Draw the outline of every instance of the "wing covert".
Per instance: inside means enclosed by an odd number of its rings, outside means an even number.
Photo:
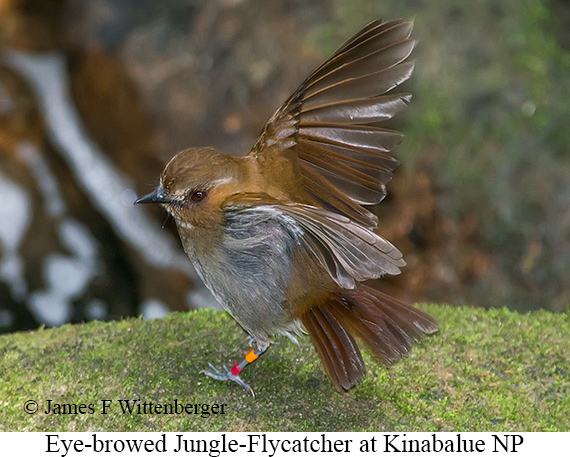
[[[297,203],[282,203],[264,194],[237,194],[225,202],[224,211],[247,212],[250,217],[247,219],[263,220],[267,218],[278,218],[294,232],[297,233],[299,243],[303,244],[313,255],[336,283],[344,289],[354,289],[357,282],[378,278],[385,275],[396,275],[400,273],[400,268],[406,265],[401,253],[395,246],[369,229],[345,216],[316,207]]]

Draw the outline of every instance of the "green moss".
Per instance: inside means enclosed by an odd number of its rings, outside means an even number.
[[[214,381],[200,374],[210,360],[215,365],[231,364],[248,349],[244,334],[226,313],[205,310],[174,314],[160,320],[133,319],[110,323],[92,323],[0,336],[0,430],[167,430],[172,431],[185,430],[426,430],[495,431],[570,430],[570,372],[567,356],[570,351],[570,314],[536,312],[522,315],[503,309],[489,310],[432,305],[423,307],[439,319],[443,330],[412,350],[410,357],[390,368],[379,366],[365,353],[369,374],[363,383],[345,395],[337,394],[328,381],[309,339],[304,337],[299,348],[285,338],[278,340],[262,358],[244,372],[243,376],[253,387],[257,396],[255,400],[238,385]],[[198,415],[122,415],[117,399],[138,399],[155,402],[212,403],[227,404],[227,414],[203,418]],[[57,415],[42,413],[49,399],[56,403],[94,404],[95,414]],[[22,409],[27,400],[37,400],[41,411],[31,416]],[[102,399],[113,400],[111,413],[100,414]]]

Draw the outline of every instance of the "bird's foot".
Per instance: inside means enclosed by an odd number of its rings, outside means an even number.
[[[245,390],[250,392],[255,399],[255,394],[251,387],[247,383],[241,379],[239,375],[235,375],[228,369],[226,365],[223,366],[225,372],[219,370],[210,363],[208,361],[208,364],[212,371],[207,371],[203,370],[200,372],[209,377],[217,380],[224,381],[228,380],[233,381],[242,386]]]

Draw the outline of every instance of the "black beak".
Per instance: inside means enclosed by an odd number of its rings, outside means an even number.
[[[162,187],[158,187],[152,192],[138,199],[134,202],[135,206],[137,204],[162,203],[170,203],[171,201],[166,195],[164,190]]]

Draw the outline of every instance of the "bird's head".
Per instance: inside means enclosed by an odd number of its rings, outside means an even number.
[[[137,200],[134,204],[159,203],[174,217],[179,227],[190,228],[195,227],[210,228],[223,224],[223,217],[222,204],[229,197],[239,191],[239,165],[235,158],[217,151],[211,148],[185,149],[175,155],[166,166],[160,178],[160,183],[153,192]]]

